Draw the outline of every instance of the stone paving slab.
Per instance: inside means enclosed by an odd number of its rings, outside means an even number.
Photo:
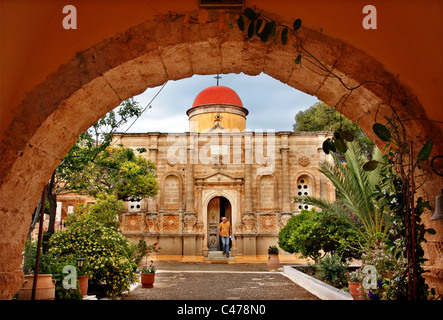
[[[153,288],[142,288],[140,283],[130,292],[122,296],[122,300],[318,300],[320,299],[295,283],[281,272],[268,272],[266,264],[221,264],[169,262],[161,261],[155,263],[158,270]]]

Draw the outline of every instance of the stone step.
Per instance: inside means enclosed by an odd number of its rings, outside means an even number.
[[[223,251],[210,251],[209,250],[208,255],[205,259],[205,261],[207,261],[217,263],[226,263],[230,261],[234,261],[234,257],[230,256],[228,259],[223,253]]]
[[[223,253],[223,251],[209,251],[208,253],[208,257],[215,257],[213,258],[220,257],[225,257]]]

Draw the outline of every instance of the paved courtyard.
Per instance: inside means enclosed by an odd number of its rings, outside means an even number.
[[[320,299],[296,284],[281,272],[268,272],[266,264],[218,264],[165,261],[158,261],[154,288],[143,288],[139,283],[130,293],[123,295],[122,300],[318,300]]]

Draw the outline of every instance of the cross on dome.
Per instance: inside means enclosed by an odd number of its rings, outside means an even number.
[[[217,87],[219,84],[219,79],[223,78],[218,74],[216,74],[218,75],[213,78],[217,79]]]

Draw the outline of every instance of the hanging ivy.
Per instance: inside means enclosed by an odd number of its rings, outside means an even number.
[[[387,118],[387,124],[382,124],[374,119],[373,131],[380,140],[387,143],[386,149],[387,153],[383,162],[370,160],[363,165],[363,169],[369,171],[374,170],[381,165],[389,166],[391,174],[381,178],[391,179],[396,188],[396,193],[389,195],[381,189],[372,197],[386,197],[399,223],[399,228],[405,248],[403,253],[408,260],[403,276],[395,279],[396,283],[395,290],[389,293],[389,298],[424,299],[428,293],[427,287],[421,275],[425,272],[422,267],[424,260],[424,252],[420,245],[425,239],[425,233],[432,234],[436,232],[432,229],[426,229],[422,223],[420,216],[430,204],[419,198],[414,202],[414,196],[416,189],[414,183],[414,172],[416,168],[421,168],[421,164],[429,159],[433,146],[433,140],[428,140],[420,150],[414,162],[412,152],[412,145],[406,141],[406,130],[391,105],[392,92],[388,86],[376,81],[366,81],[353,86],[348,85],[333,69],[324,64],[304,47],[301,38],[296,34],[302,25],[302,20],[298,18],[293,21],[292,28],[281,24],[248,7],[240,14],[232,12],[223,12],[224,17],[219,16],[218,20],[209,20],[207,12],[200,11],[197,19],[186,15],[182,23],[187,27],[191,23],[209,23],[215,21],[220,23],[224,20],[228,27],[233,30],[235,22],[241,31],[244,31],[247,24],[247,37],[251,39],[256,36],[265,43],[272,39],[276,43],[287,44],[290,34],[296,38],[299,53],[294,61],[295,65],[302,66],[302,59],[306,59],[327,76],[339,81],[349,92],[342,97],[335,107],[341,102],[342,109],[346,100],[354,90],[368,83],[379,85],[387,90],[390,100],[383,104],[391,108],[393,112],[392,120]],[[347,152],[347,143],[354,140],[354,133],[341,126],[333,134],[322,143],[322,150],[327,154],[334,152],[343,154]],[[387,243],[396,251],[398,256],[398,245]],[[170,19],[176,19],[178,15],[169,14]],[[409,165],[404,161],[409,161]]]
[[[245,27],[245,23],[243,17],[245,17],[249,20],[248,33],[248,38],[252,38],[255,34],[260,38],[262,42],[266,43],[271,37],[275,39],[279,39],[283,45],[287,44],[289,31],[295,32],[300,29],[302,23],[301,19],[297,19],[294,21],[292,30],[288,27],[284,25],[279,25],[274,21],[261,15],[261,12],[257,13],[253,9],[248,7],[244,9],[243,14],[239,17],[237,21],[239,29],[243,31]],[[299,55],[295,61],[296,64],[301,65],[301,55]]]

